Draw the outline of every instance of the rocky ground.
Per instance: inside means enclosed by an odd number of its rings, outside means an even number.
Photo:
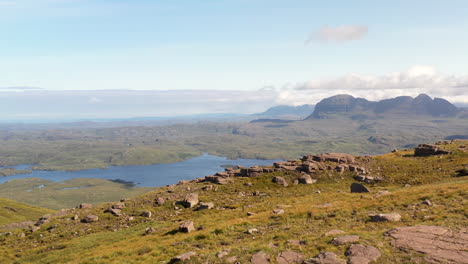
[[[466,227],[468,213],[466,203],[468,182],[465,176],[468,164],[467,141],[443,141],[433,145],[424,144],[415,149],[397,150],[384,155],[357,157],[340,153],[329,153],[305,156],[301,159],[275,163],[271,166],[246,168],[229,168],[222,172],[191,181],[184,181],[135,198],[124,198],[119,202],[98,205],[82,204],[76,208],[62,210],[54,214],[45,215],[35,222],[10,225],[0,236],[0,262],[5,263],[262,263],[435,263],[468,263],[468,235]]]

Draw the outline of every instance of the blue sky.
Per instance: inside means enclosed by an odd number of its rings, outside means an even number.
[[[250,90],[269,89],[278,93],[277,103],[298,104],[317,101],[320,97],[344,92],[376,99],[405,94],[412,95],[423,92],[461,102],[468,102],[467,70],[468,52],[468,0],[339,1],[283,0],[165,0],[0,0],[0,87],[39,87],[49,90],[91,90],[114,89],[149,90]]]

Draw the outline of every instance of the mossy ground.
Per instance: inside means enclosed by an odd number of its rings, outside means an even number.
[[[203,191],[202,187],[207,183],[193,183],[162,188],[127,201],[127,208],[122,211],[126,214],[135,216],[135,220],[129,222],[125,216],[117,217],[103,211],[110,205],[104,204],[92,209],[79,209],[42,227],[40,231],[33,233],[18,230],[12,235],[0,237],[0,262],[5,263],[166,263],[174,256],[189,251],[194,251],[198,254],[189,263],[224,263],[222,259],[216,258],[216,253],[225,249],[231,249],[230,256],[237,256],[241,263],[247,263],[253,253],[262,250],[274,257],[280,252],[290,250],[303,253],[306,257],[313,257],[321,251],[333,251],[343,259],[347,246],[334,246],[329,243],[333,237],[323,237],[324,233],[332,229],[342,229],[348,234],[355,234],[361,237],[360,243],[376,246],[383,253],[377,263],[416,263],[421,256],[414,251],[402,251],[393,247],[384,233],[395,227],[422,224],[443,226],[455,229],[466,227],[468,212],[466,201],[468,197],[468,177],[457,177],[457,170],[468,163],[468,153],[459,147],[468,142],[459,140],[456,144],[443,146],[455,152],[449,155],[428,157],[412,157],[411,149],[374,157],[364,158],[373,174],[380,173],[387,181],[369,186],[371,193],[359,194],[349,192],[349,185],[354,181],[351,174],[324,173],[314,176],[319,179],[317,184],[280,186],[271,182],[272,175],[282,175],[290,182],[297,176],[293,173],[266,174],[255,178],[238,178],[231,184],[218,186],[217,190]],[[173,204],[169,202],[162,206],[154,206],[155,197],[164,197],[176,202],[190,192],[199,192],[201,202],[214,202],[217,208],[210,210],[196,211],[192,209],[175,210]],[[401,222],[370,222],[369,214],[395,212],[402,215]],[[68,219],[76,213],[81,218],[92,212],[100,217],[99,223],[86,224]],[[187,234],[176,231],[181,222],[191,219],[199,230]],[[138,215],[143,210],[150,210],[155,215],[149,219]],[[375,198],[375,193],[383,189],[391,191],[390,195]],[[143,234],[146,227],[153,227],[157,231],[149,235]],[[275,215],[271,211],[277,208],[285,209],[285,214]],[[298,246],[287,240],[303,240],[306,244]],[[434,206],[421,205],[425,199],[430,199]],[[250,228],[257,228],[259,232],[251,234],[245,232]],[[53,225],[59,225],[52,231],[46,230]],[[244,186],[247,182],[253,183],[252,187]],[[247,212],[257,213],[247,217]],[[257,190],[261,195],[252,195]],[[25,232],[27,237],[18,236]]]

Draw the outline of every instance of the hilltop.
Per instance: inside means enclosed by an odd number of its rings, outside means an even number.
[[[426,262],[441,263],[466,263],[466,248],[468,244],[466,224],[468,214],[466,204],[468,184],[468,140],[441,141],[434,145],[421,145],[415,149],[405,149],[378,156],[352,156],[348,154],[332,153],[305,156],[300,159],[276,163],[270,166],[232,169],[192,181],[183,181],[134,198],[125,197],[119,202],[93,205],[81,204],[78,208],[62,210],[59,214],[43,216],[33,227],[5,232],[0,237],[0,262],[5,263],[174,263],[178,262],[193,263],[343,263],[418,263]],[[432,244],[438,244],[438,250],[434,250]]]
[[[363,98],[356,98],[350,95],[342,94],[326,98],[322,100],[317,104],[313,113],[306,119],[319,118],[328,118],[334,115],[348,115],[356,119],[364,119],[388,116],[418,116],[420,115],[436,117],[456,117],[462,110],[443,98],[432,98],[425,94],[421,94],[414,98],[409,96],[400,96],[375,102],[367,100]]]

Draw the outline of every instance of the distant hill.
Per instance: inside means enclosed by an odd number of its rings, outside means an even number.
[[[348,116],[354,119],[366,119],[387,116],[408,116],[423,115],[437,117],[454,117],[462,111],[447,100],[440,98],[432,98],[425,94],[421,94],[414,98],[409,96],[403,96],[382,100],[377,102],[373,101],[369,101],[363,98],[356,98],[350,95],[342,94],[323,99],[316,105],[313,114],[305,119],[318,119],[329,118],[335,116]]]
[[[251,115],[253,117],[257,119],[279,119],[298,120],[306,118],[314,112],[314,105],[306,104],[299,106],[295,106],[281,105],[269,108],[264,112]]]

